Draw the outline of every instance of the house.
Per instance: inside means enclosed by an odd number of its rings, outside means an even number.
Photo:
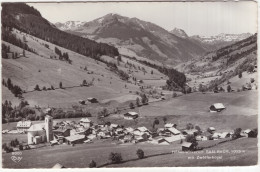
[[[86,127],[84,128],[88,128],[92,126],[92,124],[91,120],[90,120],[87,118],[82,118],[79,122],[80,125]]]
[[[127,133],[131,133],[135,130],[133,129],[134,128],[128,127],[124,129],[124,133],[129,134]]]
[[[55,130],[53,130],[54,135],[59,136],[67,137],[70,136],[70,129],[65,127],[61,127]]]
[[[134,138],[134,136],[130,134],[128,134],[124,136],[123,141],[126,142],[132,142]]]
[[[206,130],[210,133],[212,134],[217,130],[213,127],[210,127]]]
[[[32,123],[31,121],[25,121],[23,120],[18,122],[16,127],[18,132],[27,132],[27,130],[31,127]]]
[[[169,144],[166,140],[165,138],[158,138],[153,140],[149,143],[155,144],[162,145],[169,145]]]
[[[198,133],[198,130],[196,129],[192,129],[188,130],[183,130],[182,134],[183,132],[183,135],[193,135]]]
[[[134,112],[128,112],[124,114],[124,119],[130,120],[134,120],[134,119],[138,118],[138,113]]]
[[[213,140],[217,140],[220,139],[221,133],[214,133],[212,136]]]
[[[75,134],[77,135],[73,135],[71,136],[65,137],[65,139],[68,145],[69,144],[73,144],[82,143],[87,139],[85,135],[81,135]]]
[[[176,128],[177,126],[177,124],[167,123],[164,125],[164,128]]]
[[[44,110],[45,115],[46,114],[50,114],[52,110],[51,108],[47,108],[45,109]]]
[[[90,128],[79,127],[79,128],[74,129],[77,131],[73,134],[86,135],[86,136],[92,134],[92,130],[94,129]]]
[[[213,139],[212,136],[214,134],[207,131],[204,132],[200,135],[204,137],[203,138],[202,140],[206,140],[205,139],[206,136],[207,140],[212,140]]]
[[[199,135],[197,137],[196,135],[196,140],[199,141],[205,141],[210,139],[206,136],[200,135]]]
[[[245,130],[241,132],[241,136],[248,137],[254,137],[254,132],[252,130],[248,129]]]
[[[221,103],[214,103],[216,104],[212,104],[209,109],[210,109],[210,112],[220,112],[225,109],[226,109],[224,105]]]
[[[165,129],[165,131],[170,133],[170,135],[179,135],[181,132],[175,128],[169,128]]]
[[[145,127],[140,127],[136,128],[133,132],[134,135],[138,135],[139,136],[144,134],[145,133],[149,134],[150,133],[148,129]]]
[[[115,131],[115,134],[120,135],[118,134],[123,134],[124,132],[122,131],[125,131],[121,128],[117,128]]]
[[[119,125],[117,124],[111,124],[110,127],[110,129],[115,129],[119,128]]]
[[[92,103],[98,103],[98,100],[95,98],[89,97],[91,98],[87,98],[88,101]]]
[[[181,135],[176,135],[169,137],[168,137],[163,138],[169,143],[170,143],[184,139],[186,138],[184,136],[180,134]]]
[[[182,146],[182,151],[193,151],[194,149],[195,148],[193,143],[187,142],[183,142],[181,146]]]
[[[224,132],[220,134],[219,137],[221,139],[230,137],[232,135],[228,132]]]

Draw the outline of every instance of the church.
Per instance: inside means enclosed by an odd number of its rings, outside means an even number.
[[[37,144],[47,142],[49,142],[53,140],[53,117],[46,114],[44,123],[35,124],[31,125],[31,127],[27,130],[28,144]]]

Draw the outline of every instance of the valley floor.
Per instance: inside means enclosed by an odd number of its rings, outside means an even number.
[[[174,143],[168,146],[164,146],[152,145],[148,143],[132,145],[117,145],[100,140],[94,144],[84,144],[73,147],[67,145],[63,145],[51,147],[39,148],[41,149],[23,151],[21,156],[22,160],[18,163],[13,162],[11,159],[12,153],[3,154],[3,168],[50,168],[58,162],[68,168],[83,168],[88,167],[89,162],[92,160],[96,161],[99,167],[165,167],[188,166],[242,166],[255,165],[257,162],[257,139],[253,138],[242,138],[240,139],[220,144],[214,147],[205,149],[197,152],[184,152],[180,151],[180,143]],[[123,163],[117,164],[109,164],[108,158],[110,152],[117,152],[122,154]],[[140,148],[145,152],[145,159],[137,159],[136,150]],[[212,157],[215,159],[208,159]],[[241,150],[237,151],[234,150]]]

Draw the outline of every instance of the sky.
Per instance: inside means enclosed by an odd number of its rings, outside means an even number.
[[[190,36],[194,35],[209,36],[213,36],[222,33],[236,34],[245,33],[257,33],[257,3],[253,2],[243,2],[238,2],[113,2],[99,3],[95,2],[79,3],[26,3],[29,5],[37,9],[42,15],[46,19],[53,23],[71,21],[83,21],[87,22],[103,16],[109,13],[116,13],[123,16],[130,17],[135,17],[145,21],[149,21],[158,25],[169,31],[178,28],[182,29]]]

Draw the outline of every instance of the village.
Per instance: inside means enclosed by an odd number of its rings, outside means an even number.
[[[165,123],[163,128],[154,128],[152,131],[143,126],[135,128],[127,127],[117,124],[108,122],[100,124],[94,123],[89,118],[82,118],[78,122],[67,120],[58,122],[54,122],[53,117],[47,114],[46,113],[44,123],[40,123],[34,124],[30,121],[23,120],[18,122],[15,130],[8,131],[3,129],[2,133],[7,134],[18,133],[27,135],[27,143],[23,144],[24,149],[34,147],[36,145],[43,144],[46,146],[57,146],[63,144],[74,146],[78,144],[91,144],[98,140],[103,140],[108,139],[113,141],[117,141],[117,144],[137,144],[146,143],[158,145],[169,145],[175,142],[179,143],[182,151],[195,151],[203,148],[197,147],[197,142],[201,142],[211,140],[230,140],[242,137],[256,137],[256,131],[251,129],[244,129],[246,130],[236,129],[233,131],[226,131],[218,132],[213,126],[209,126],[205,131],[201,130],[199,126],[194,126],[190,123],[188,123],[186,128],[182,129],[178,128],[177,124],[169,123]],[[138,113],[129,111],[123,115],[125,120],[135,120],[139,117]],[[226,108],[220,103],[210,106],[210,111],[215,110],[220,111]],[[23,150],[23,147],[18,149],[12,149],[15,151]],[[157,118],[155,119],[154,124],[159,123]],[[8,149],[3,149],[7,152],[8,152]]]

